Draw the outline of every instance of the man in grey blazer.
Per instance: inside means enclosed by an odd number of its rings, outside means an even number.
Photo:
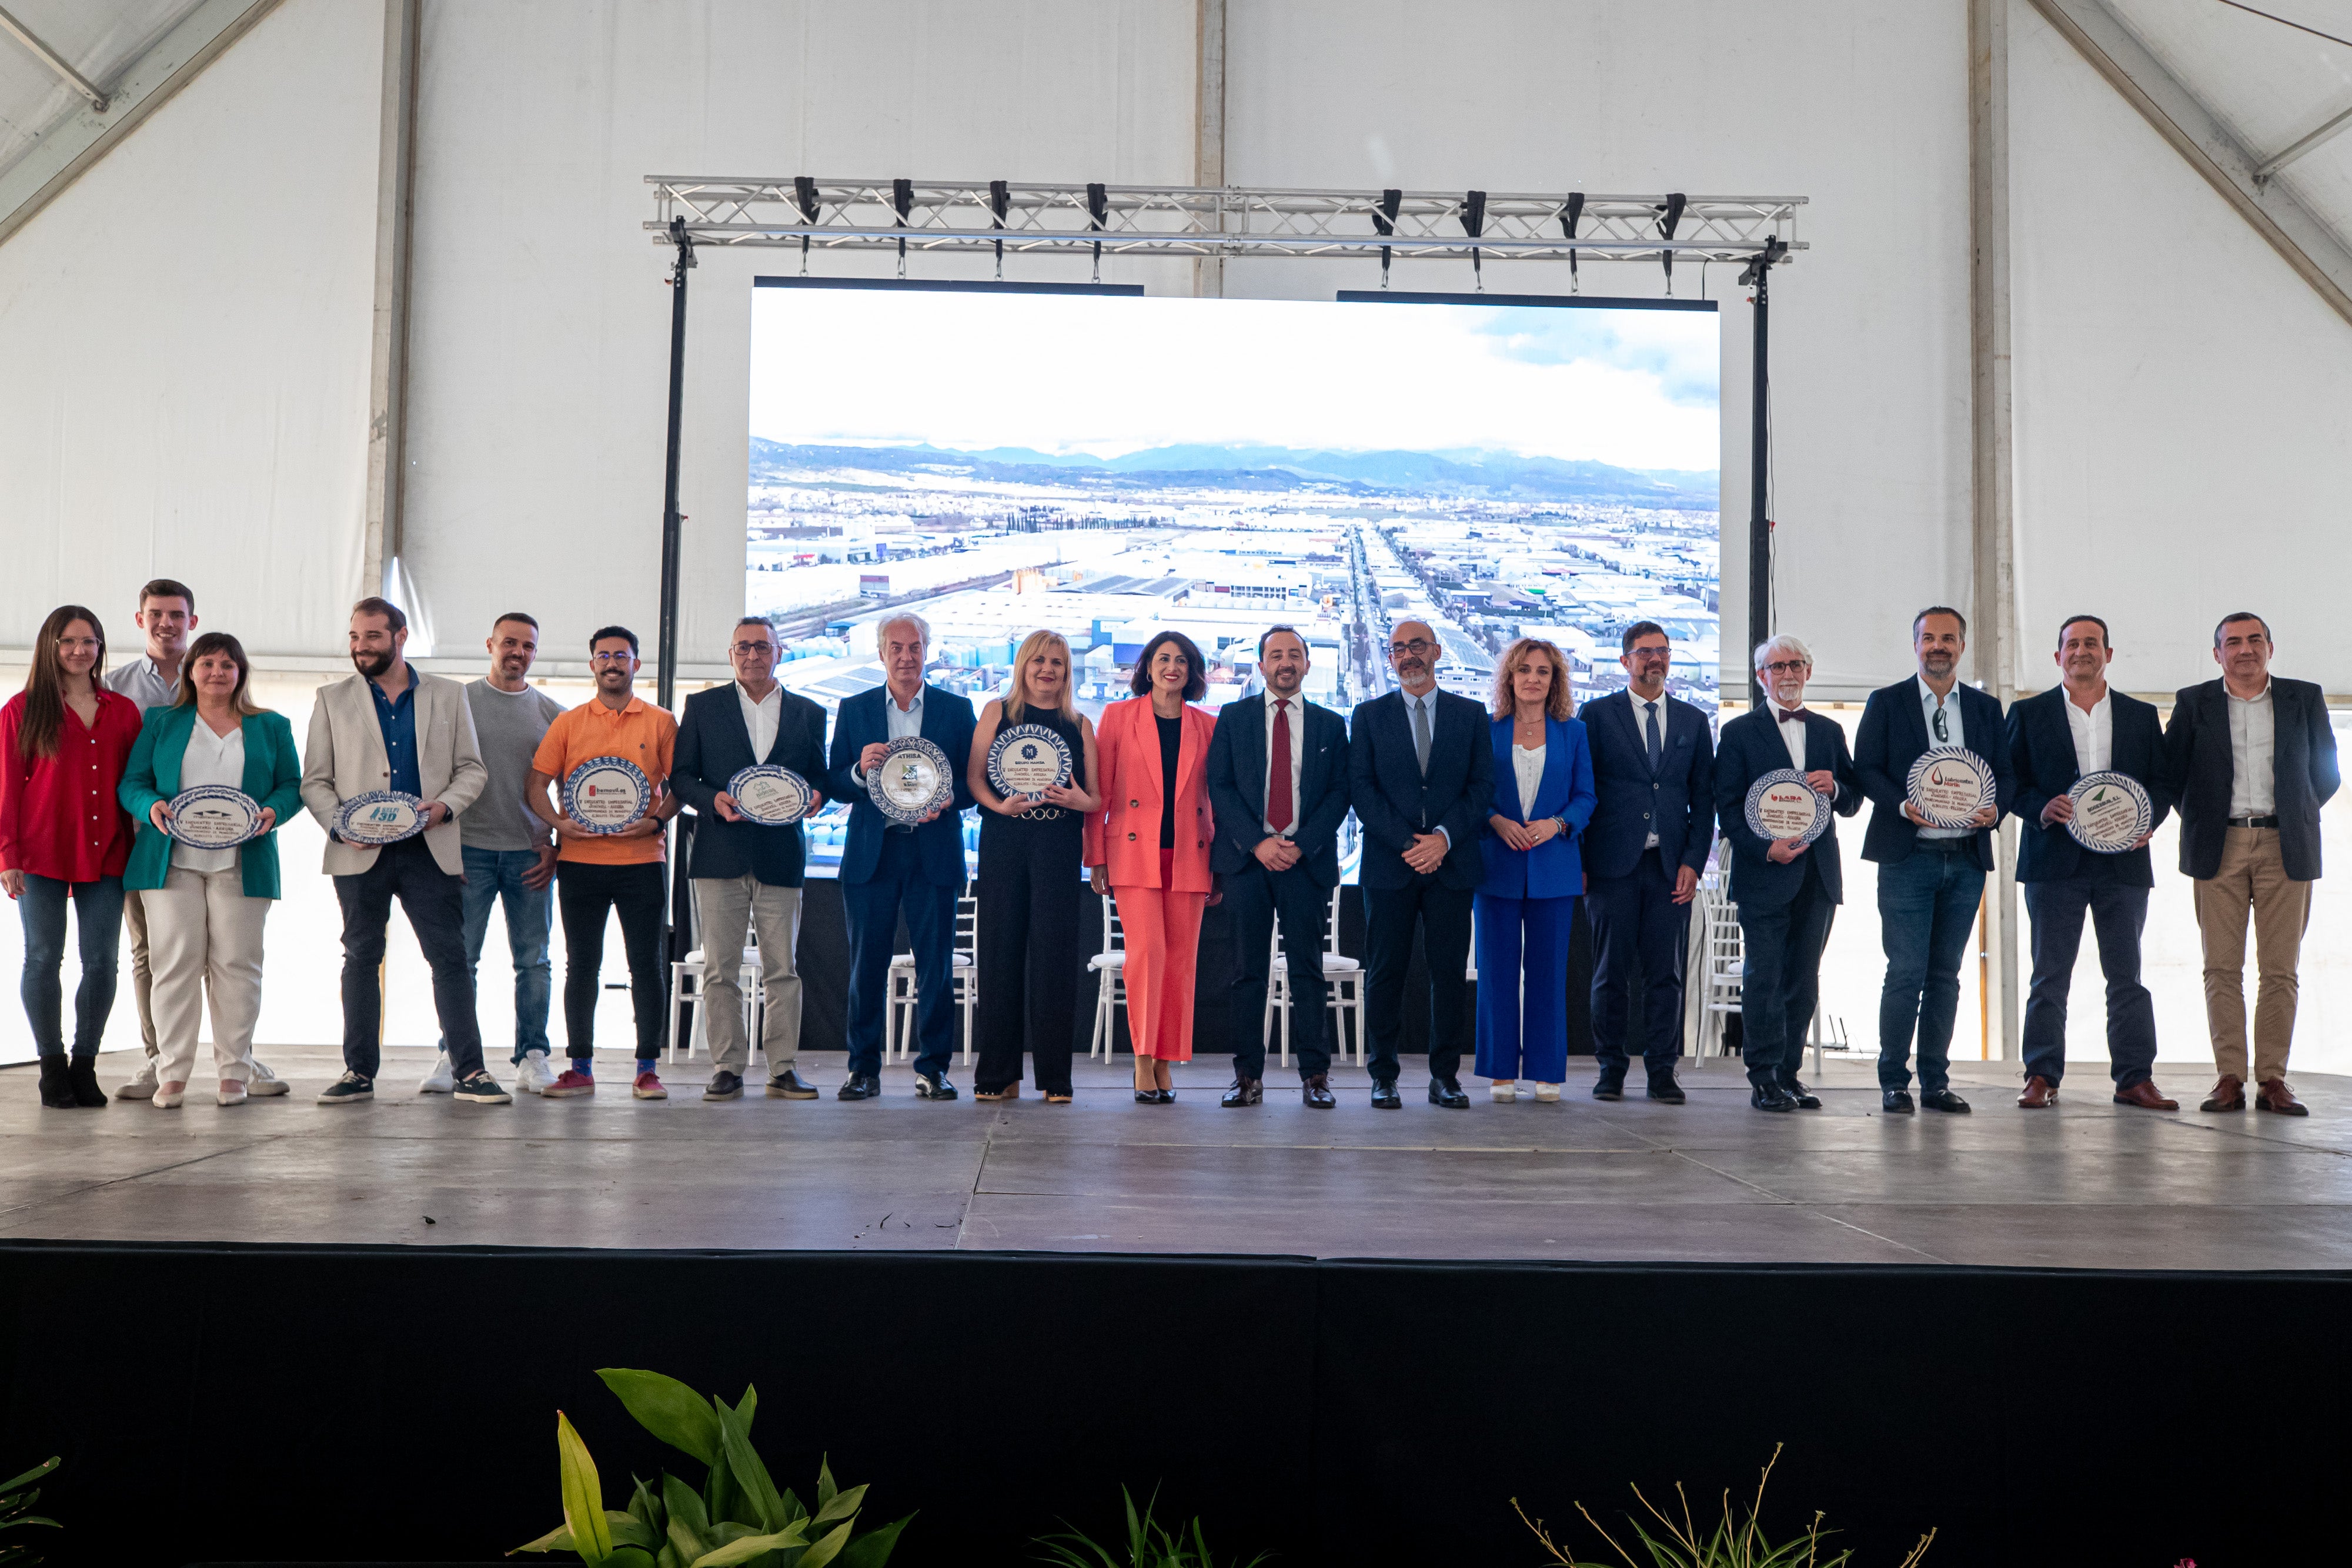
[[[460,684],[412,670],[404,659],[407,620],[398,606],[373,596],[354,605],[348,637],[355,675],[320,689],[312,712],[301,782],[303,802],[328,833],[323,869],[332,875],[344,916],[342,976],[345,1073],[318,1098],[322,1105],[345,1105],[371,1100],[380,1061],[381,973],[392,902],[397,896],[432,970],[436,1010],[459,1101],[505,1104],[510,1097],[484,1068],[474,988],[463,936],[463,860],[457,818],[480,796],[488,780],[467,701]],[[411,794],[425,800],[426,832],[381,848],[344,842],[335,833],[336,812],[345,800],[384,789]]]

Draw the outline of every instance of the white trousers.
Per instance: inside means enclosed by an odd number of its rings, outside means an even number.
[[[260,1006],[265,920],[272,901],[245,895],[240,868],[207,873],[172,867],[163,887],[142,894],[152,965],[152,1003],[158,1044],[158,1082],[188,1083],[197,1054],[200,1027],[209,992],[214,1058],[221,1079],[246,1082],[256,1076],[252,1057],[252,1038]]]

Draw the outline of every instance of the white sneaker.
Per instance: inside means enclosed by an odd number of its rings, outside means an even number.
[[[284,1095],[290,1092],[290,1086],[258,1059],[248,1056],[247,1061],[251,1073],[246,1082],[247,1092],[250,1095],[259,1097]]]
[[[1539,1082],[1535,1085],[1534,1097],[1538,1102],[1558,1102],[1560,1098],[1560,1084]]]
[[[417,1093],[449,1093],[454,1092],[455,1081],[448,1054],[445,1051],[437,1057],[436,1065],[418,1085]]]
[[[1492,1099],[1497,1103],[1511,1103],[1517,1098],[1517,1087],[1516,1082],[1498,1081],[1492,1084],[1491,1089]]]
[[[158,1081],[155,1057],[144,1057],[132,1080],[115,1091],[115,1098],[128,1100],[152,1100],[157,1088]]]
[[[556,1081],[548,1064],[548,1053],[543,1051],[530,1051],[516,1069],[516,1086],[520,1091],[535,1094],[541,1093]]]

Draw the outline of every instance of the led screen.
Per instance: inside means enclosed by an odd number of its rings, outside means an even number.
[[[1212,664],[1207,706],[1254,693],[1257,636],[1276,622],[1296,626],[1310,645],[1309,696],[1343,712],[1391,687],[1382,648],[1394,621],[1423,619],[1441,633],[1444,685],[1486,702],[1500,652],[1522,633],[1553,640],[1573,662],[1580,701],[1622,684],[1618,636],[1633,621],[1657,621],[1674,640],[1673,690],[1713,710],[1717,682],[1719,341],[1713,308],[1480,296],[1345,298],[1330,301],[1197,299],[1084,289],[879,287],[761,278],[752,314],[746,604],[784,630],[784,684],[826,706],[879,682],[875,627],[892,610],[914,610],[932,626],[932,682],[982,703],[1006,687],[1013,648],[1039,626],[1070,638],[1086,712],[1126,697],[1135,653],[1160,627],[1186,631]],[[836,804],[813,825],[813,870],[836,863],[845,812]]]

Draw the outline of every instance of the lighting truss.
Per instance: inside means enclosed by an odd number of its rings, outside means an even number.
[[[644,225],[657,245],[676,245],[680,230],[697,246],[955,253],[1215,256],[1337,256],[1372,253],[1441,258],[1747,261],[1776,243],[1790,252],[1807,247],[1794,235],[1801,197],[1319,190],[829,179],[742,179],[650,176],[657,214]]]

